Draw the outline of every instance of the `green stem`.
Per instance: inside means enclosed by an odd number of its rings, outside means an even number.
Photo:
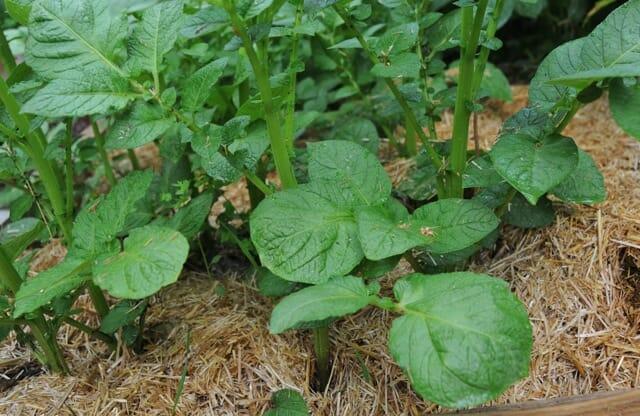
[[[299,36],[295,29],[300,25],[303,12],[303,2],[301,2],[296,9],[296,12],[293,29],[294,30],[293,34],[289,66],[290,75],[289,84],[289,93],[287,98],[285,118],[285,125],[284,129],[285,139],[291,152],[293,151],[295,137],[295,127],[294,118],[295,114],[296,94],[297,71],[295,69],[298,58],[298,52]]]
[[[39,174],[42,184],[47,194],[53,208],[54,216],[64,236],[65,240],[70,241],[71,237],[71,218],[67,217],[66,213],[65,200],[62,192],[63,188],[60,183],[58,175],[50,162],[44,156],[44,152],[45,148],[44,139],[37,131],[32,133],[29,118],[20,112],[20,105],[15,98],[9,91],[9,87],[4,79],[0,76],[0,99],[4,104],[7,111],[17,127],[20,133],[26,138],[26,142],[22,147],[27,152]]]
[[[439,155],[434,148],[418,122],[413,110],[394,82],[388,78],[383,79],[387,86],[394,96],[396,100],[401,107],[405,115],[407,123],[418,135],[432,162],[439,170],[443,169],[444,165]],[[373,51],[361,32],[356,28],[348,14],[339,5],[334,5],[334,9],[338,13],[349,29],[353,33],[373,64],[377,64],[381,62]],[[439,188],[439,194],[443,190]]]
[[[411,122],[405,117],[406,130],[405,139],[405,143],[406,151],[408,156],[413,157],[417,155],[416,133]]]
[[[103,291],[90,280],[87,285],[88,290],[93,303],[97,313],[101,320],[109,313],[109,307],[103,292]]]
[[[76,328],[81,331],[86,333],[91,337],[97,339],[106,343],[111,350],[115,350],[117,344],[114,338],[104,333],[94,329],[70,317],[64,317],[62,321],[69,325]]]
[[[316,374],[318,385],[318,391],[322,391],[326,388],[329,381],[330,373],[330,351],[329,328],[326,326],[313,329],[314,350],[316,358]]]
[[[7,72],[11,73],[16,67],[16,63],[15,58],[12,53],[8,42],[5,35],[2,27],[0,27],[0,59],[2,63],[6,68]]]
[[[97,149],[100,155],[104,167],[105,175],[109,184],[110,184],[113,189],[117,183],[116,178],[113,169],[111,165],[110,160],[105,148],[105,140],[96,122],[92,120],[91,125],[93,131]]]
[[[73,218],[74,204],[73,186],[74,178],[74,174],[72,154],[73,133],[72,129],[73,125],[73,119],[68,119],[66,123],[65,152],[65,172],[66,194],[66,208],[67,218]]]
[[[568,113],[564,116],[562,120],[556,128],[555,131],[556,134],[561,134],[582,107],[582,105],[579,101],[575,100],[574,101],[571,108]]]
[[[476,97],[482,81],[491,50],[485,46],[482,46],[475,69],[474,76],[472,94],[472,98]],[[495,35],[497,31],[498,25],[504,6],[504,0],[496,0],[492,13],[491,19],[489,21],[486,31],[486,36],[488,40],[492,39]]]
[[[281,180],[283,188],[295,187],[297,183],[289,156],[289,150],[286,139],[283,137],[281,129],[281,118],[274,104],[270,83],[268,69],[262,65],[253,47],[253,42],[250,37],[243,21],[237,13],[234,3],[229,0],[225,0],[224,5],[226,10],[230,16],[232,24],[236,33],[242,41],[243,46],[251,64],[261,96],[272,151],[276,168]]]
[[[473,99],[472,93],[475,67],[474,63],[482,25],[489,0],[480,0],[474,19],[473,8],[469,6],[462,9],[462,22],[461,27],[462,37],[458,87],[454,115],[453,135],[450,162],[451,170],[447,176],[447,198],[463,198],[463,187],[462,178],[467,162],[467,151],[469,135],[469,124],[471,113],[471,106]]]
[[[45,364],[55,372],[64,374],[68,373],[68,369],[65,363],[54,335],[50,333],[50,328],[43,316],[41,310],[34,311],[35,318],[27,320],[32,333],[43,353],[45,360]],[[19,290],[22,283],[22,280],[5,251],[0,246],[0,281],[5,288],[15,295]]]
[[[141,170],[141,166],[136,154],[134,150],[132,149],[127,149],[127,153],[130,160],[131,161],[133,170]]]

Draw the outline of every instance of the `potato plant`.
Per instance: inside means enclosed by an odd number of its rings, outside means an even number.
[[[620,29],[640,25],[640,0],[627,1],[588,36],[558,47],[542,62],[531,84],[529,106],[506,121],[492,150],[469,150],[470,124],[487,97],[509,101],[511,94],[506,77],[488,61],[491,52],[502,47],[496,33],[513,13],[536,17],[547,3],[539,0],[409,0],[405,1],[323,0],[4,0],[13,24],[26,27],[10,40],[0,35],[0,56],[8,77],[0,79],[0,131],[3,181],[14,190],[10,231],[0,235],[1,336],[12,330],[35,348],[44,363],[57,372],[68,371],[54,336],[61,324],[70,324],[114,346],[116,333],[139,350],[148,298],[178,278],[192,246],[204,253],[198,236],[220,187],[245,178],[250,196],[249,230],[223,226],[216,236],[234,242],[260,274],[259,287],[264,294],[283,298],[273,310],[269,330],[313,329],[319,387],[328,383],[330,356],[329,325],[366,307],[381,308],[396,316],[390,329],[389,350],[420,396],[447,407],[469,407],[493,399],[528,372],[533,336],[526,310],[502,279],[463,270],[469,257],[495,243],[502,223],[528,228],[547,226],[555,218],[551,200],[590,205],[605,200],[604,180],[591,157],[562,132],[581,106],[608,91],[613,116],[625,131],[640,137],[637,111],[640,32]],[[28,279],[29,254],[22,251],[52,237],[61,237],[69,252],[61,263]],[[377,156],[383,137],[400,156],[413,159],[414,169],[396,190]],[[87,289],[101,319],[100,328],[89,328],[74,318],[73,301]],[[163,162],[159,173],[141,169],[134,149],[154,143]],[[415,271],[395,281],[392,294],[382,291],[377,279],[395,267],[403,256]],[[438,137],[437,126],[446,111],[453,111],[453,137]],[[133,171],[113,169],[112,157],[129,158]],[[76,130],[83,125],[93,132],[88,140]],[[103,291],[120,301],[111,308]],[[88,174],[93,178],[79,185],[76,176]],[[97,192],[104,177],[110,192]],[[266,179],[275,170],[280,185]]]

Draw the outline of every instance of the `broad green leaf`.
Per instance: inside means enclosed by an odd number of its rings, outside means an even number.
[[[564,181],[550,191],[553,194],[565,202],[571,202],[581,204],[591,205],[603,202],[607,198],[607,193],[603,176],[596,165],[592,157],[586,152],[579,150],[579,156],[578,165]]]
[[[630,0],[615,10],[586,37],[580,57],[583,64],[582,72],[570,73],[566,76],[553,79],[552,81],[575,86],[579,88],[583,88],[595,81],[608,78],[629,77],[640,76],[640,31],[634,29],[640,25],[640,0]]]
[[[174,216],[167,219],[163,218],[156,221],[155,225],[171,228],[179,232],[189,240],[195,237],[204,225],[213,203],[213,193],[206,193],[195,198],[186,206],[178,210]]]
[[[560,102],[568,102],[577,96],[577,91],[573,88],[566,86],[549,84],[550,80],[579,72],[583,69],[583,63],[581,57],[582,49],[586,42],[586,38],[581,38],[566,43],[553,50],[541,63],[529,87],[529,95],[530,105],[538,108],[544,112],[549,111]]]
[[[222,58],[210,63],[197,71],[187,79],[182,94],[182,106],[189,111],[194,111],[200,108],[205,102],[211,94],[211,89],[223,74],[227,64],[228,58]]]
[[[26,218],[9,224],[0,230],[0,244],[2,249],[10,260],[14,260],[32,243],[37,239],[44,229],[44,224],[39,219],[33,218]]]
[[[530,204],[535,205],[540,197],[565,180],[578,164],[578,149],[573,140],[563,136],[555,134],[537,138],[523,133],[508,133],[502,135],[490,153],[496,171],[529,200]]]
[[[640,83],[638,82],[632,86],[626,86],[623,80],[617,79],[611,82],[610,87],[609,99],[611,112],[618,125],[628,134],[639,140],[640,140]]]
[[[112,242],[125,227],[127,217],[136,210],[136,203],[144,197],[151,183],[153,175],[151,171],[134,172],[122,179],[109,194],[85,206],[77,216],[73,230],[73,248],[79,251],[81,256],[92,257],[100,254],[105,244]]]
[[[109,131],[106,138],[106,147],[109,149],[132,149],[138,147],[155,140],[167,131],[175,122],[172,118],[168,117],[161,108],[143,102],[139,102],[135,104],[131,113],[123,118],[118,120]]]
[[[26,47],[26,61],[37,73],[45,78],[54,79],[64,78],[79,81],[77,71],[81,70],[86,73],[109,71],[109,75],[118,75],[126,78],[126,74],[118,65],[122,63],[126,54],[125,39],[129,35],[126,15],[110,13],[110,1],[98,0],[36,0],[30,13],[29,34]]]
[[[269,297],[283,297],[295,291],[299,286],[299,284],[280,278],[265,268],[260,268],[257,278],[257,283],[258,289],[261,295]]]
[[[124,300],[115,305],[102,320],[100,326],[100,331],[107,334],[113,334],[119,329],[132,323],[142,314],[146,307],[147,303],[146,301],[138,301]]]
[[[333,182],[333,186],[340,188],[342,193],[349,195],[350,202],[345,202],[345,205],[357,206],[364,205],[378,205],[389,199],[392,186],[389,177],[375,155],[360,145],[348,141],[332,140],[308,144],[309,160],[309,176],[311,181],[324,180]]]
[[[461,408],[480,404],[497,397],[513,383],[527,375],[532,347],[532,332],[526,310],[521,302],[511,292],[506,282],[486,275],[463,272],[434,275],[413,274],[397,282],[394,288],[394,294],[404,315],[393,322],[389,338],[389,346],[392,356],[409,377],[412,387],[424,398],[446,407]]]
[[[364,257],[358,240],[356,223],[352,212],[344,206],[339,206],[334,201],[339,198],[328,193],[332,192],[339,193],[341,189],[332,182],[317,181],[317,182],[282,191],[266,198],[251,215],[251,238],[259,254],[263,265],[277,275],[287,280],[313,284],[325,282],[331,278],[348,274]]]
[[[420,60],[417,54],[408,52],[395,55],[389,58],[389,62],[375,64],[371,70],[371,74],[377,77],[390,78],[404,77],[407,78],[418,78],[421,66]]]
[[[296,328],[300,323],[324,320],[328,318],[335,318],[354,313],[368,305],[370,296],[364,282],[361,278],[347,276],[345,277],[337,277],[325,283],[305,288],[286,297],[277,304],[272,313],[269,327],[271,333],[278,334],[290,329]]]
[[[458,45],[460,40],[460,34],[461,16],[460,9],[456,9],[447,13],[434,25],[425,32],[426,37],[432,54],[449,49]]]
[[[420,234],[429,236],[431,240],[426,246],[429,251],[435,253],[446,253],[461,250],[468,247],[481,240],[497,228],[499,221],[492,210],[475,200],[453,199],[445,199],[422,206],[411,215],[411,221],[420,227]]]
[[[535,206],[529,203],[521,194],[517,194],[510,203],[507,211],[504,216],[504,221],[508,224],[524,229],[539,228],[545,227],[552,224],[555,218],[555,212],[552,204],[546,197],[540,198]]]
[[[337,124],[332,132],[332,137],[337,140],[349,141],[354,142],[362,146],[376,155],[379,147],[380,139],[377,129],[374,123],[368,119],[354,116],[350,116]]]
[[[99,114],[109,114],[122,109],[131,101],[141,95],[131,91],[127,80],[100,70],[90,71],[71,71],[76,78],[69,78],[55,79],[41,89],[28,101],[24,105],[22,109],[23,113],[29,113],[47,117],[76,117]]]
[[[305,11],[310,12],[317,12],[334,4],[338,2],[338,0],[304,0],[304,5]]]
[[[377,55],[389,56],[410,50],[416,43],[419,32],[419,27],[417,23],[411,22],[392,28],[383,35],[372,42],[372,46]]]
[[[31,10],[32,4],[35,0],[4,0],[4,3],[6,10],[12,18],[22,25],[26,26],[29,20],[29,15]]]
[[[160,68],[164,55],[172,49],[178,35],[182,22],[184,4],[183,0],[173,0],[160,3],[143,11],[141,20],[134,28],[129,45],[130,61],[126,64],[133,74],[138,74],[143,71],[149,71],[157,82],[159,78]]]
[[[496,171],[489,156],[485,154],[479,157],[474,158],[469,161],[466,169],[463,175],[464,188],[485,188],[493,186],[505,181]]]
[[[49,269],[38,274],[35,278],[28,280],[22,284],[19,290],[16,294],[13,316],[17,318],[26,313],[32,312],[40,307],[45,305],[55,298],[67,294],[81,285],[89,278],[86,272],[90,271],[91,262],[85,259],[77,258],[68,256],[61,263]]]
[[[274,393],[271,400],[273,405],[271,409],[266,412],[263,416],[309,416],[309,411],[306,403],[300,393],[291,389],[284,389]]]
[[[213,33],[224,28],[229,22],[229,17],[225,10],[220,7],[211,4],[209,7],[199,9],[195,14],[186,16],[185,21],[181,30],[181,35],[189,39],[198,37]]]
[[[428,227],[423,227],[421,221],[415,221],[409,215],[405,207],[395,200],[391,200],[385,205],[370,207],[363,207],[356,210],[356,218],[358,226],[358,235],[366,258],[370,260],[380,260],[404,253],[417,246],[428,244],[434,240],[434,235],[432,229]]]
[[[113,296],[123,299],[140,299],[153,295],[162,288],[177,281],[189,251],[189,244],[185,237],[178,232],[168,228],[152,226],[147,226],[134,229],[124,241],[124,249],[121,253],[108,257],[99,258],[93,268],[93,279],[96,284]]]

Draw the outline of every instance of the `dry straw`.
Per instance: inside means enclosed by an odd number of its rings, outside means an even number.
[[[265,328],[273,304],[231,274],[220,282],[193,273],[155,298],[148,319],[155,341],[143,355],[135,356],[125,350],[109,355],[104,347],[67,326],[60,336],[74,375],[66,378],[48,375],[26,377],[15,385],[0,379],[0,415],[170,415],[183,366],[188,365],[188,375],[176,413],[182,415],[260,415],[268,406],[270,393],[285,387],[300,389],[311,405],[313,415],[349,416],[382,415],[418,415],[442,411],[413,395],[404,376],[393,363],[385,347],[390,316],[381,310],[366,310],[335,325],[332,331],[335,359],[328,391],[316,394],[307,389],[314,370],[308,335],[301,332],[272,337]],[[597,207],[559,206],[557,224],[538,232],[509,229],[493,251],[482,253],[471,269],[505,278],[526,305],[534,327],[535,343],[530,376],[506,392],[496,403],[510,403],[640,386],[640,144],[626,137],[610,119],[605,99],[582,110],[565,132],[596,159],[605,176],[610,200]],[[526,89],[516,87],[514,104],[491,107],[478,118],[480,145],[488,147],[495,138],[503,119],[521,107],[526,99]],[[34,372],[27,364],[32,358],[12,340],[0,349],[0,371],[15,378],[21,372]],[[387,167],[396,179],[407,171],[407,162],[397,161]],[[383,280],[386,291],[408,266],[404,265]],[[440,128],[441,137],[447,137],[452,125],[445,119]],[[87,309],[83,317],[95,325],[95,315]],[[80,300],[79,308],[90,308],[87,300]],[[192,339],[187,351],[185,340],[189,331]]]

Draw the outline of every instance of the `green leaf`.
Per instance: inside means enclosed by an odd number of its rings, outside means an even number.
[[[171,228],[179,232],[189,240],[195,237],[202,228],[205,223],[213,203],[213,193],[206,193],[195,198],[186,206],[178,210],[174,216],[168,219],[157,220],[155,225],[158,225]]]
[[[412,387],[424,398],[446,407],[461,408],[480,404],[497,397],[513,383],[527,375],[532,346],[532,332],[526,310],[522,304],[510,291],[506,282],[486,275],[464,272],[436,275],[411,275],[397,282],[394,288],[394,292],[404,316],[394,320],[389,337],[389,346],[392,356],[409,377]]]
[[[640,76],[640,31],[628,28],[636,28],[640,23],[640,0],[630,0],[615,10],[587,36],[582,49],[580,57],[583,64],[583,72],[571,73],[566,76],[552,79],[553,82],[576,86],[581,89],[596,81],[608,78],[629,77]]]
[[[493,212],[479,201],[459,199],[445,199],[419,207],[413,214],[410,220],[420,226],[420,233],[429,236],[432,240],[425,246],[431,253],[446,253],[461,250],[468,247],[481,240],[497,228],[499,221]]]
[[[1,248],[10,260],[14,260],[32,243],[37,239],[44,229],[44,224],[39,219],[33,218],[25,218],[11,223],[0,230],[0,240]]]
[[[332,132],[332,137],[337,140],[350,141],[358,144],[375,154],[378,151],[380,139],[377,129],[374,123],[368,119],[354,116],[351,116],[346,118],[337,124]]]
[[[172,118],[168,118],[161,108],[142,102],[137,102],[133,108],[132,113],[122,119],[117,120],[113,126],[109,131],[106,138],[106,147],[109,149],[132,149],[138,147],[155,140],[167,131],[175,122]]]
[[[228,62],[228,58],[221,58],[210,63],[197,71],[187,79],[183,91],[182,106],[189,111],[194,111],[200,108],[205,102],[211,94],[211,89],[223,74]]]
[[[146,301],[137,302],[129,300],[125,300],[120,302],[110,310],[108,314],[102,319],[100,326],[100,331],[107,334],[113,334],[119,329],[133,323],[144,311],[147,305]]]
[[[431,228],[423,228],[420,221],[414,221],[409,215],[405,207],[396,200],[392,200],[385,205],[370,207],[363,207],[355,211],[358,228],[358,235],[366,258],[370,260],[380,260],[400,254],[404,254],[408,250],[421,245],[425,245],[435,240]]]
[[[257,278],[257,283],[260,294],[269,297],[283,297],[295,291],[299,286],[299,284],[280,278],[265,268],[260,268]]]
[[[181,31],[181,35],[189,39],[191,39],[213,33],[224,28],[229,22],[229,17],[225,10],[220,7],[211,4],[209,7],[199,9],[194,15],[187,15]]]
[[[334,186],[340,188],[341,193],[348,195],[347,200],[342,204],[351,206],[376,205],[383,203],[389,199],[392,186],[389,177],[375,155],[360,145],[348,141],[332,140],[308,144],[309,160],[309,173],[310,181],[324,180],[333,182]]]
[[[552,204],[546,197],[540,198],[535,206],[529,203],[521,194],[517,194],[512,200],[508,207],[508,209],[504,216],[504,221],[508,224],[525,229],[542,228],[552,224],[555,218],[555,212]]]
[[[618,79],[611,82],[609,90],[609,97],[610,109],[613,117],[621,128],[628,134],[639,140],[640,140],[640,110],[640,83],[636,82],[634,86],[626,86],[622,79]]]
[[[136,210],[136,203],[144,197],[151,183],[153,176],[152,171],[137,171],[120,180],[113,190],[107,195],[85,206],[77,216],[73,230],[73,249],[78,250],[81,256],[93,257],[100,253],[106,244],[112,242],[125,227],[127,217]]]
[[[174,0],[159,3],[145,10],[142,14],[141,21],[135,26],[129,45],[130,61],[126,64],[133,74],[138,74],[146,70],[152,74],[154,78],[158,83],[160,70],[164,55],[172,49],[177,38],[182,22],[184,4],[182,0]]]
[[[29,34],[26,47],[26,61],[39,75],[49,79],[67,79],[79,81],[77,71],[81,70],[85,73],[102,72],[107,71],[110,76],[117,75],[126,78],[126,74],[117,66],[123,61],[126,54],[124,41],[128,35],[128,23],[125,15],[111,13],[110,2],[102,0],[36,0],[30,13]]]
[[[76,117],[99,114],[110,114],[123,108],[131,101],[141,96],[131,91],[127,80],[103,71],[71,71],[75,77],[67,79],[55,79],[36,92],[34,96],[23,105],[22,112],[48,117]]]
[[[94,275],[93,279],[96,284],[113,296],[123,299],[140,299],[153,295],[163,287],[177,281],[187,257],[189,249],[188,240],[178,232],[168,228],[152,226],[147,226],[134,229],[124,241],[124,249],[121,253],[108,257],[99,258],[93,269]]]
[[[586,42],[586,38],[580,38],[566,43],[553,50],[542,62],[530,84],[529,93],[529,97],[530,105],[538,108],[544,112],[551,110],[559,102],[568,102],[577,96],[577,91],[573,88],[566,86],[549,84],[548,81],[557,78],[576,73],[582,70],[583,66],[581,58],[581,53],[583,46]]]
[[[4,0],[4,4],[6,8],[6,10],[12,18],[22,25],[26,26],[28,22],[32,4],[35,0]]]
[[[389,58],[389,62],[375,64],[371,70],[371,74],[377,77],[390,78],[404,77],[407,78],[418,78],[421,66],[420,60],[417,54],[406,52]]]
[[[578,149],[572,139],[560,135],[554,134],[537,138],[526,134],[518,133],[508,133],[502,135],[490,153],[496,171],[529,200],[530,204],[535,205],[540,197],[562,182],[574,170],[578,163]]]
[[[272,399],[272,408],[265,413],[264,416],[309,416],[309,411],[304,399],[300,393],[291,389],[283,389],[273,394]]]
[[[438,22],[428,29],[426,30],[425,34],[432,54],[452,48],[458,45],[460,40],[460,34],[461,16],[460,9],[456,8],[456,9],[445,14]]]
[[[370,295],[362,279],[357,277],[348,276],[335,278],[325,283],[305,288],[286,297],[276,305],[272,313],[269,327],[271,333],[278,334],[290,329],[295,328],[302,323],[322,320],[339,317],[354,313],[368,305],[370,299]]]
[[[571,202],[581,204],[592,205],[606,201],[607,193],[603,176],[596,165],[592,157],[586,152],[579,150],[579,158],[577,166],[566,179],[550,191],[550,192],[565,202]]]
[[[263,265],[277,275],[287,280],[313,284],[325,282],[331,278],[348,274],[364,257],[358,240],[356,223],[352,211],[333,202],[341,197],[329,193],[338,193],[342,190],[332,182],[318,181],[279,192],[264,199],[251,215],[251,238],[259,254]]]
[[[464,188],[487,188],[498,184],[505,181],[496,171],[489,156],[486,154],[479,157],[474,158],[469,161],[466,169],[463,175]]]
[[[13,316],[17,318],[26,313],[32,312],[40,307],[45,305],[55,298],[66,294],[82,285],[88,278],[86,272],[91,268],[91,263],[85,259],[67,256],[61,263],[47,270],[40,273],[34,278],[23,283],[16,294],[14,311]]]

